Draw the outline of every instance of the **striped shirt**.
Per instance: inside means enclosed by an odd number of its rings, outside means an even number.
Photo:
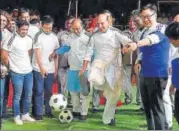
[[[3,49],[9,52],[9,60],[10,70],[16,73],[22,74],[26,74],[32,71],[32,66],[30,62],[29,51],[31,48],[32,50],[32,38],[28,36],[22,37],[19,34],[15,33],[8,39],[8,41],[7,39],[3,45]]]

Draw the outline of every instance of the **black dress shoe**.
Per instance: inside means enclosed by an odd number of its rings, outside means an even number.
[[[126,105],[131,103],[132,102],[132,98],[125,98],[125,103]]]
[[[141,102],[137,102],[136,105],[141,105]]]
[[[116,119],[114,118],[115,119],[111,119],[110,123],[107,125],[114,126],[116,125]]]
[[[72,112],[74,118],[75,118],[79,119],[80,117],[80,113],[78,112]]]
[[[49,113],[50,114],[45,114],[45,117],[53,119],[54,118],[55,118],[53,114]]]
[[[92,110],[93,113],[95,113],[99,112],[99,109],[95,107],[93,107]]]
[[[36,115],[35,117],[34,115],[35,120],[39,121],[43,120],[43,119],[42,115]]]
[[[87,120],[88,116],[87,118],[87,115],[80,115],[79,119],[83,121]]]
[[[9,115],[2,115],[2,118],[5,119],[11,118],[11,116]]]

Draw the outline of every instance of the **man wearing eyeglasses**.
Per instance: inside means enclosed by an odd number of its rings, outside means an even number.
[[[169,66],[169,76],[166,87],[163,94],[163,100],[165,111],[166,120],[165,125],[166,129],[172,129],[172,123],[173,125],[172,118],[172,105],[171,100],[169,95],[169,91],[171,83],[171,60],[174,50],[171,44],[169,54],[169,64],[168,62]],[[158,24],[154,18],[152,21],[151,17],[155,17],[154,16],[155,13],[152,13],[152,14],[145,17],[144,16],[142,20],[146,20],[147,23],[149,21],[153,22],[153,26],[155,23],[156,25],[155,27],[157,31],[159,31],[164,34],[165,28],[166,30],[166,25],[159,23]],[[140,63],[140,54],[139,57],[136,63],[136,68],[135,68],[137,72],[139,72],[140,66],[142,64],[138,64]],[[146,18],[147,19],[149,20],[147,22]],[[145,23],[144,26],[146,26]],[[140,32],[139,34],[141,35]]]
[[[165,127],[166,121],[164,103],[163,94],[164,96],[164,90],[166,87],[168,80],[168,71],[169,51],[170,47],[168,38],[163,34],[165,29],[163,25],[158,23],[157,22],[157,10],[156,6],[149,4],[145,6],[144,6],[141,11],[141,17],[145,27],[144,32],[143,32],[139,41],[131,43],[128,44],[128,47],[126,47],[126,51],[128,52],[136,50],[138,46],[140,50],[142,53],[141,66],[141,70],[140,87],[142,99],[144,106],[148,128],[150,130],[164,130],[167,128]]]

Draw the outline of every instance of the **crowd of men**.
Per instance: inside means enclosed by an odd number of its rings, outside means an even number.
[[[7,101],[10,78],[12,82],[14,91],[13,98],[13,110],[14,122],[18,125],[23,125],[24,121],[32,122],[43,120],[43,116],[50,118],[54,118],[52,111],[49,105],[49,101],[52,94],[52,88],[56,78],[58,82],[59,93],[65,94],[72,103],[72,108],[73,116],[83,121],[88,119],[88,110],[92,100],[92,108],[93,112],[97,112],[99,107],[101,90],[105,97],[106,101],[102,119],[104,124],[114,126],[116,123],[115,115],[117,102],[120,98],[121,90],[125,92],[125,103],[130,104],[133,98],[131,90],[132,90],[131,77],[135,74],[137,85],[136,102],[145,113],[147,124],[149,130],[159,130],[172,129],[172,123],[173,109],[175,106],[175,116],[179,124],[178,93],[179,84],[177,80],[179,72],[179,50],[178,45],[179,33],[177,29],[179,29],[178,17],[176,16],[171,24],[165,25],[157,22],[157,9],[155,5],[149,4],[138,10],[133,10],[129,19],[129,30],[121,31],[113,26],[113,20],[111,11],[105,10],[97,15],[89,25],[87,29],[84,26],[83,22],[80,18],[68,17],[65,23],[65,30],[56,34],[52,32],[54,21],[52,17],[47,14],[40,19],[39,13],[33,12],[31,14],[27,8],[21,8],[16,12],[11,15],[0,9],[0,14],[1,26],[0,30],[2,35],[1,44],[1,73],[0,112],[1,116],[7,114]],[[170,91],[172,87],[176,87],[175,100],[174,106],[171,101],[170,95],[173,95]],[[29,111],[32,103],[32,112]],[[44,113],[43,106],[46,108]]]

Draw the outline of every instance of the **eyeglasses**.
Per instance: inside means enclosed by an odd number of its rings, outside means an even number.
[[[155,11],[153,14],[144,16],[141,16],[142,19],[150,19],[154,14],[155,16]]]

